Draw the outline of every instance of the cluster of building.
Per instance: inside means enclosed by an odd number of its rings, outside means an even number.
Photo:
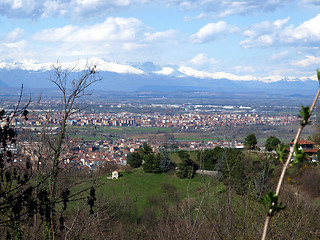
[[[210,141],[206,142],[200,141],[179,141],[172,144],[168,145],[166,141],[162,139],[151,140],[145,139],[120,139],[116,141],[109,140],[89,141],[81,141],[77,139],[69,139],[64,150],[62,157],[64,164],[72,166],[81,169],[86,169],[95,170],[106,164],[110,164],[127,165],[127,158],[128,154],[136,151],[146,143],[150,145],[155,153],[159,152],[161,147],[167,145],[169,149],[174,151],[183,150],[198,150],[211,149],[217,147],[217,146],[225,148],[235,148],[240,149],[244,147],[243,143],[235,141]],[[33,142],[34,143],[22,142],[20,145],[24,156],[29,158],[33,166],[37,166],[39,162],[43,163],[50,157],[44,153],[36,152],[40,147],[41,143]]]
[[[212,129],[217,126],[226,127],[236,127],[244,125],[290,125],[298,122],[297,117],[289,114],[272,114],[264,112],[257,113],[250,108],[240,107],[236,109],[233,107],[222,107],[214,110],[213,106],[204,106],[200,105],[192,106],[172,106],[172,108],[184,108],[184,112],[178,111],[169,113],[165,112],[137,113],[127,111],[107,112],[107,113],[92,111],[88,112],[84,111],[74,114],[69,118],[67,124],[71,126],[109,126],[116,127],[129,126],[157,128],[174,128],[183,130],[194,129]],[[94,170],[107,163],[114,163],[122,165],[127,165],[127,157],[130,152],[136,151],[146,142],[152,147],[154,152],[158,152],[161,147],[168,144],[166,139],[128,139],[123,138],[118,140],[114,140],[108,139],[96,141],[82,141],[75,139],[68,139],[65,150],[62,157],[64,164],[75,166],[80,169],[84,168]],[[54,128],[58,128],[61,117],[60,111],[44,110],[34,110],[28,117],[28,121],[22,116],[15,117],[12,122],[16,127],[41,128],[45,125]],[[240,149],[244,147],[243,143],[235,141],[178,141],[174,143],[174,150],[192,150],[211,149],[219,146],[225,148],[233,148]],[[41,143],[34,143],[30,144],[25,142],[20,146],[23,151],[24,156],[28,156],[35,166],[44,159],[50,157],[44,153],[40,157],[36,150]],[[309,144],[306,151],[314,154],[315,151],[312,144],[312,152]],[[116,107],[121,109],[121,105]]]
[[[167,128],[190,129],[210,129],[219,126],[237,127],[243,125],[290,125],[297,122],[297,117],[285,114],[276,116],[263,113],[236,113],[227,111],[222,113],[221,112],[208,114],[194,113],[182,113],[170,115],[158,113],[148,114],[138,114],[126,112],[114,113],[89,113],[83,112],[72,115],[68,121],[68,125],[75,126],[107,126],[120,127],[125,126],[148,127]],[[59,123],[61,116],[58,112],[40,112],[42,113],[30,114],[28,122],[22,117],[15,118],[13,123],[17,126],[41,126],[45,123],[55,125]]]
[[[168,143],[162,139],[153,140],[143,139],[121,139],[116,141],[104,140],[82,142],[78,140],[73,140],[67,145],[74,147],[69,147],[63,157],[65,164],[70,164],[82,167],[87,167],[92,170],[106,163],[115,163],[123,166],[127,164],[127,158],[128,154],[136,151],[146,143],[150,145],[155,153],[159,152],[160,148]],[[210,141],[206,142],[200,141],[179,141],[174,144],[174,151],[183,150],[192,150],[211,149],[218,146],[225,148],[244,148],[243,143],[235,141],[215,141],[217,142]]]

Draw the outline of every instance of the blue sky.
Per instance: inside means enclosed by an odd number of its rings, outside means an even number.
[[[260,77],[274,76],[293,77],[314,76],[316,68],[320,68],[320,0],[300,0],[296,1],[284,0],[240,0],[236,1],[224,0],[115,0],[111,1],[93,0],[0,0],[0,61],[12,62],[26,60],[35,60],[42,63],[72,61],[97,57],[109,61],[125,64],[150,61],[160,65],[176,65],[209,73],[225,72],[241,76],[246,75]]]

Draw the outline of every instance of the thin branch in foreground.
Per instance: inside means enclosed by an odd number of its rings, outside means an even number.
[[[295,137],[293,144],[295,147],[297,143],[303,129],[310,121],[310,118],[318,100],[320,92],[320,73],[318,69],[317,72],[317,76],[319,84],[318,90],[315,96],[311,106],[310,108],[301,106],[303,107],[302,108],[300,112],[300,117],[302,117],[302,119],[298,130]],[[277,186],[274,199],[278,199],[278,198],[282,184],[284,180],[285,173],[288,168],[294,153],[294,148],[293,146],[290,150],[289,155],[286,161],[283,166],[282,170]],[[266,217],[262,235],[261,240],[265,240],[266,238],[269,223],[271,218],[274,213],[276,202],[272,200],[268,213]]]

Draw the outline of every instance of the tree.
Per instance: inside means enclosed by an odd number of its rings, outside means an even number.
[[[145,157],[145,161],[142,166],[145,172],[150,173],[159,173],[163,172],[160,166],[160,156],[158,153],[157,155],[153,154],[149,154]]]
[[[188,152],[184,150],[180,150],[182,151],[178,151],[178,153],[177,153],[179,157],[182,161],[185,160],[189,160],[190,158],[190,156]]]
[[[267,138],[265,145],[266,150],[269,151],[275,150],[277,145],[282,142],[276,137],[272,136],[271,136]]]
[[[224,149],[220,147],[216,147],[213,149],[211,149],[197,152],[197,162],[199,165],[201,169],[208,170],[215,170],[216,168],[216,164],[220,158],[222,153],[224,153]]]
[[[171,160],[170,155],[169,157],[169,152],[170,146],[163,146],[159,148],[159,155],[160,163],[160,167],[163,172],[166,172],[171,170],[174,169],[175,165]]]
[[[245,168],[243,160],[243,156],[242,152],[237,150],[228,148],[224,150],[223,159],[223,164],[221,170],[221,180],[227,185],[234,187],[237,193],[242,195],[246,192],[247,188],[247,179],[245,173]]]
[[[130,153],[127,158],[127,161],[130,166],[134,168],[138,168],[138,167],[142,166],[142,164],[146,157],[150,154],[152,154],[152,148],[146,143],[144,143],[142,147],[139,148],[137,152]]]
[[[73,75],[76,65],[72,68],[63,68],[63,66],[58,63],[53,66],[54,74],[50,81],[56,85],[62,94],[61,112],[60,131],[56,139],[52,142],[48,142],[53,151],[53,161],[51,173],[49,178],[50,182],[48,188],[50,195],[49,201],[51,205],[49,221],[46,222],[48,230],[46,238],[55,238],[57,222],[56,221],[56,205],[55,200],[57,197],[57,181],[62,169],[60,168],[61,162],[60,156],[63,150],[63,144],[65,139],[67,122],[70,116],[79,110],[74,109],[76,101],[81,97],[89,94],[85,91],[94,83],[101,80],[96,71],[96,65],[91,66],[87,63],[83,71],[79,72],[76,79]]]
[[[255,134],[249,134],[245,139],[244,145],[245,145],[247,149],[254,150],[256,148],[257,140]]]
[[[30,98],[25,107],[20,108],[23,89],[23,85],[22,85],[18,103],[13,111],[7,111],[4,109],[0,109],[0,188],[0,232],[6,234],[6,238],[10,239],[12,234],[17,239],[22,239],[22,235],[21,224],[31,218],[39,206],[37,200],[33,195],[34,187],[29,183],[33,173],[32,172],[30,161],[27,158],[24,164],[15,163],[16,154],[9,148],[16,145],[17,137],[16,129],[11,124],[14,118],[18,115],[23,115],[26,121],[28,118],[28,112],[27,108],[31,100]]]
[[[197,165],[190,159],[190,155],[185,151],[180,151],[179,150],[178,155],[182,161],[182,163],[179,163],[178,166],[178,170],[176,174],[179,178],[193,178],[197,169],[198,169]]]
[[[87,65],[85,69],[77,74],[76,78],[72,77],[76,75],[74,72],[75,67],[71,69],[63,69],[61,65],[57,64],[53,66],[54,74],[51,80],[59,89],[62,94],[61,109],[60,129],[57,135],[51,134],[44,124],[43,129],[38,140],[41,140],[40,146],[47,146],[46,158],[41,157],[43,147],[36,149],[35,145],[32,152],[39,157],[33,172],[32,166],[29,160],[26,156],[20,155],[15,156],[12,152],[6,149],[7,145],[16,143],[16,131],[11,125],[11,121],[19,114],[23,115],[27,121],[28,117],[28,111],[26,107],[19,109],[22,93],[22,88],[19,100],[16,109],[12,112],[6,113],[3,108],[0,112],[0,120],[2,123],[5,118],[5,124],[0,124],[0,138],[1,136],[0,157],[1,179],[6,179],[0,183],[0,227],[6,226],[8,239],[12,234],[17,239],[22,239],[26,225],[34,225],[34,228],[43,229],[43,238],[48,239],[56,239],[58,229],[64,230],[64,221],[63,212],[66,210],[68,202],[85,199],[90,207],[90,212],[93,213],[93,208],[95,200],[95,189],[90,187],[71,194],[70,190],[65,184],[60,185],[60,175],[66,170],[62,161],[61,155],[64,150],[64,146],[67,122],[68,118],[75,112],[75,103],[82,96],[88,94],[84,91],[95,82],[100,80],[96,72],[96,66],[92,66]],[[79,196],[80,193],[90,189],[89,197],[85,197]],[[14,158],[19,160],[24,158],[24,164],[12,162]],[[40,168],[40,165],[45,165],[45,168]]]
[[[151,146],[146,143],[144,143],[143,146],[138,149],[139,155],[140,153],[143,157],[148,155],[149,154],[153,152]]]
[[[136,168],[140,167],[142,165],[143,159],[143,158],[139,152],[134,152],[129,154],[128,154],[127,158],[127,162],[131,167]]]

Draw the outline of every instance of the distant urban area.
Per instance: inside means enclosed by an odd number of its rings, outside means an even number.
[[[146,143],[150,145],[154,152],[158,152],[161,147],[165,146],[174,150],[195,150],[212,149],[218,146],[225,148],[231,148],[240,149],[244,147],[243,141],[246,131],[241,135],[228,135],[228,132],[237,131],[242,128],[247,128],[250,132],[254,127],[263,128],[266,134],[274,128],[287,128],[299,124],[297,115],[298,107],[266,106],[223,105],[201,104],[196,104],[124,103],[108,103],[87,101],[82,102],[67,121],[68,129],[67,142],[64,154],[64,163],[68,165],[77,166],[78,169],[86,169],[95,170],[106,162],[126,165],[128,154],[136,151]],[[59,108],[59,100],[42,100],[41,103],[31,105],[27,120],[22,116],[15,117],[12,123],[18,131],[31,134],[22,134],[23,141],[19,142],[19,147],[25,156],[29,156],[35,164],[38,160],[38,156],[33,153],[37,142],[26,137],[35,134],[40,135],[42,131],[48,131],[55,135],[60,129],[61,112]],[[7,100],[3,106],[12,111],[15,102]]]

